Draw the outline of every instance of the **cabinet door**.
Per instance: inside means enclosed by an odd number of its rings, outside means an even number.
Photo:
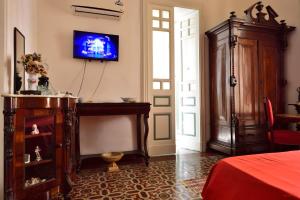
[[[268,97],[271,101],[273,105],[273,109],[275,113],[284,111],[280,110],[278,105],[283,105],[284,96],[281,92],[280,83],[280,75],[283,76],[283,71],[280,72],[280,50],[278,42],[274,41],[263,40],[259,42],[259,59],[261,87],[261,97]],[[263,100],[261,98],[261,109],[260,111],[262,114],[264,116]],[[264,123],[264,117],[262,118],[262,123]]]
[[[231,127],[230,117],[231,113],[230,108],[230,88],[229,84],[230,70],[229,47],[228,41],[228,37],[226,35],[216,41],[215,47],[211,51],[211,67],[210,71],[211,83],[210,88],[211,86],[211,111],[212,137],[218,141],[229,143],[231,142],[231,136],[230,132],[231,130],[230,125]]]
[[[61,176],[61,167],[56,167],[61,165],[61,158],[62,150],[59,144],[62,144],[62,114],[57,113],[60,111],[45,109],[18,109],[16,115],[16,129],[14,150],[15,156],[16,192],[16,199],[33,199],[34,195],[32,194],[38,195],[55,187],[59,184]]]
[[[258,49],[258,41],[253,39],[238,38],[237,46],[235,49],[235,72],[238,83],[235,88],[235,107],[236,111],[239,121],[240,131],[243,132],[243,129],[249,128],[253,128],[259,124],[260,120],[260,114],[259,109],[260,105],[259,103],[260,99],[259,94],[259,80],[258,75],[259,71],[258,62],[258,55],[257,57]]]

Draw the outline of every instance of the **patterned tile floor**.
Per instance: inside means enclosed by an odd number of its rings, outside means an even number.
[[[138,199],[193,199],[200,199],[200,193],[210,169],[215,162],[216,162],[223,157],[219,155],[201,155],[197,153],[192,154],[183,154],[167,159],[152,159],[148,168],[142,163],[120,165],[120,172],[107,173],[104,168],[84,169],[79,173],[74,187],[70,194],[71,200],[96,200],[101,199],[105,200]]]

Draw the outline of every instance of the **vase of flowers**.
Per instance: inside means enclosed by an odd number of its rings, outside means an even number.
[[[21,61],[27,74],[27,91],[23,91],[23,93],[28,94],[41,94],[39,93],[41,92],[37,91],[38,87],[38,79],[39,75],[43,77],[47,77],[47,72],[45,66],[45,65],[42,61],[41,54],[34,53],[32,54],[27,54],[21,57]]]

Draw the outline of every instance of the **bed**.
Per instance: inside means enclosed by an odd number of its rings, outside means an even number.
[[[286,200],[293,200],[300,199],[300,151],[288,151],[290,152],[271,153],[251,155],[232,157],[223,159],[216,163],[212,169],[204,186],[202,193],[203,200]]]

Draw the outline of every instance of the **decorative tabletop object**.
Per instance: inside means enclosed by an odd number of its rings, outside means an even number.
[[[119,168],[117,164],[115,163],[118,161],[122,158],[124,154],[121,152],[111,152],[107,153],[102,153],[101,156],[103,160],[109,163],[107,169],[108,173],[109,172],[119,171]]]
[[[21,59],[21,63],[23,64],[25,71],[27,74],[27,87],[25,87],[25,91],[21,91],[22,94],[41,94],[41,92],[37,90],[38,84],[38,75],[40,75],[42,77],[47,77],[47,72],[45,67],[45,63],[42,62],[42,59],[41,54],[34,53],[32,54],[27,54],[22,56]]]
[[[34,135],[35,135],[39,134],[39,130],[38,129],[37,124],[33,124],[32,126],[32,130],[31,134]]]
[[[41,75],[43,76],[39,77],[38,86],[38,90],[42,92],[41,93],[44,95],[48,95],[51,94],[50,90],[48,89],[49,85],[49,78],[47,76]]]
[[[121,98],[123,102],[128,103],[132,103],[136,102],[135,98],[129,97],[119,97]]]
[[[38,177],[33,177],[30,179],[25,181],[25,187],[33,186],[34,185],[45,182],[46,180],[47,179],[42,179]]]
[[[300,87],[297,88],[298,96],[298,102],[291,104],[287,104],[290,105],[294,106],[297,112],[297,114],[300,114]],[[300,125],[299,128],[300,130]]]
[[[24,163],[26,164],[30,163],[30,154],[24,154]]]
[[[41,148],[40,150],[39,146],[36,146],[35,151],[36,157],[36,161],[38,161],[38,162],[42,160],[42,158],[40,154]]]

